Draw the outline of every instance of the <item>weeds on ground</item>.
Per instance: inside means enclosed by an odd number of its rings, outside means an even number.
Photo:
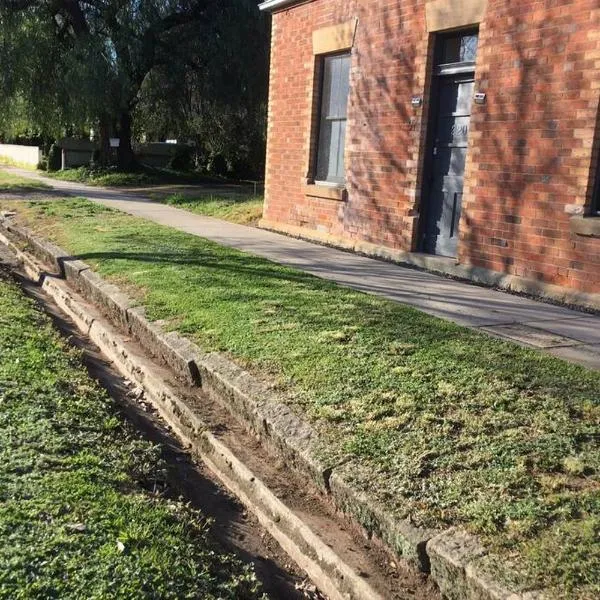
[[[196,184],[211,182],[221,182],[223,179],[194,172],[185,172],[164,168],[156,168],[141,166],[136,170],[129,172],[120,171],[113,167],[81,167],[46,173],[46,175],[56,179],[81,183],[96,186],[119,187],[140,187],[163,184],[179,184],[183,183]]]
[[[213,217],[244,225],[256,225],[261,218],[264,198],[260,196],[233,193],[228,195],[220,194],[208,194],[189,197],[182,194],[174,194],[158,201],[199,214]]]
[[[45,183],[28,178],[22,177],[0,170],[0,193],[23,193],[41,191],[49,189],[49,186]]]

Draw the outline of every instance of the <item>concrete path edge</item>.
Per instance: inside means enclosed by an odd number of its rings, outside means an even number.
[[[258,226],[262,229],[334,248],[356,253],[364,256],[424,270],[429,272],[448,276],[477,284],[518,294],[524,294],[540,299],[597,311],[600,310],[600,294],[581,291],[516,275],[491,270],[483,267],[461,264],[455,259],[395,249],[363,241],[351,239],[261,219]]]
[[[438,531],[417,527],[408,520],[398,520],[368,492],[359,488],[350,475],[351,463],[326,464],[318,456],[319,439],[313,428],[279,400],[272,390],[225,357],[217,353],[205,353],[188,340],[173,332],[164,332],[158,323],[148,321],[142,307],[138,306],[115,286],[106,282],[85,263],[72,257],[61,248],[2,218],[0,224],[0,241],[19,254],[19,258],[32,269],[35,264],[29,253],[49,267],[95,305],[120,330],[135,337],[145,350],[175,371],[186,384],[199,387],[226,408],[246,427],[258,435],[263,443],[330,496],[336,507],[360,525],[369,536],[376,536],[387,546],[422,570],[430,573],[444,595],[451,600],[539,600],[551,597],[542,591],[522,593],[509,589],[490,573],[481,571],[479,559],[487,553],[475,536],[456,528]],[[78,310],[71,309],[75,318],[87,325],[86,317]],[[88,332],[93,331],[93,322],[89,325]]]

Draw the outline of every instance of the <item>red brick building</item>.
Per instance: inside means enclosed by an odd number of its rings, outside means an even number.
[[[260,8],[272,12],[272,45],[264,227],[365,253],[512,288],[600,306],[600,183],[596,184],[600,145],[600,0],[266,0]]]

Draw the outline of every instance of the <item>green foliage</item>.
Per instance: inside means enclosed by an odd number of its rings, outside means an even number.
[[[89,167],[81,167],[68,169],[50,174],[53,178],[62,180],[88,184],[98,186],[114,186],[119,187],[148,185],[153,182],[152,178],[146,173],[142,171],[138,172],[121,172],[115,168],[107,168],[91,166]]]
[[[135,136],[159,139],[165,136],[195,140],[198,157],[224,155],[227,166],[223,173],[260,177],[264,162],[268,58],[268,30],[266,17],[258,11],[255,0],[229,0],[225,2],[156,0],[138,1],[107,0],[100,11],[94,2],[58,0],[29,0],[20,11],[10,3],[0,3],[0,52],[3,92],[0,102],[0,132],[5,138],[33,129],[54,140],[74,132],[95,130],[106,140],[111,133],[122,139],[117,155],[120,168],[128,167],[132,116]]]
[[[183,503],[144,489],[160,488],[166,477],[158,448],[136,436],[132,428],[125,423],[104,391],[89,377],[76,352],[62,344],[47,318],[11,283],[0,276],[0,482],[0,599],[149,598],[253,599],[262,597],[252,569],[232,556],[221,553],[211,542],[207,523],[201,514]]]
[[[90,185],[119,187],[134,186],[140,187],[161,184],[197,184],[217,181],[221,182],[222,180],[208,177],[199,173],[175,171],[170,169],[148,168],[140,168],[136,171],[130,172],[124,172],[115,167],[90,166],[69,169],[49,174],[50,177],[66,181],[73,181]]]
[[[214,173],[236,177],[262,179],[264,170],[269,51],[269,32],[267,19],[257,11],[255,0],[238,0],[214,16],[208,30],[206,25],[200,24],[197,37],[190,36],[185,44],[175,47],[171,62],[152,71],[142,87],[136,114],[139,129],[155,137],[168,136],[193,140],[196,146],[198,166]],[[218,31],[218,35],[209,34],[212,27]]]
[[[261,218],[264,200],[263,196],[254,196],[250,194],[211,194],[188,196],[177,193],[164,198],[156,197],[158,201],[185,209],[198,214],[209,216],[245,225],[256,225]]]
[[[55,144],[52,144],[49,149],[47,161],[47,171],[52,172],[59,171],[62,166],[62,152],[60,147]]]
[[[29,222],[68,250],[92,264],[104,277],[114,278],[135,292],[152,319],[164,319],[207,350],[224,352],[274,384],[286,401],[310,418],[323,438],[323,454],[337,460],[352,458],[350,471],[358,484],[376,495],[399,518],[410,517],[419,525],[462,525],[481,536],[492,549],[516,563],[514,569],[530,583],[553,587],[559,597],[592,598],[600,594],[596,532],[600,511],[600,374],[433,317],[406,306],[361,293],[245,253],[80,200],[32,205]],[[565,548],[560,562],[546,555],[560,544]]]
[[[60,124],[63,120],[58,100],[60,93],[58,82],[61,62],[61,48],[56,39],[55,32],[55,24],[49,22],[45,13],[39,8],[31,7],[23,14],[3,2],[0,6],[0,59],[2,63],[0,74],[2,90],[0,97],[0,130],[5,138],[15,142],[22,137],[30,138],[32,133],[42,131],[53,138],[60,135]]]

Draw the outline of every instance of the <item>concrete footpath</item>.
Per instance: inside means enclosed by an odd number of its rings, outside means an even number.
[[[600,369],[600,315],[595,315],[445,278],[441,276],[396,265],[254,228],[230,223],[161,204],[126,190],[101,188],[46,178],[33,171],[11,168],[11,172],[24,177],[40,180],[70,195],[81,196],[118,210],[272,260],[368,293],[376,294],[459,324],[538,349],[591,368]]]

